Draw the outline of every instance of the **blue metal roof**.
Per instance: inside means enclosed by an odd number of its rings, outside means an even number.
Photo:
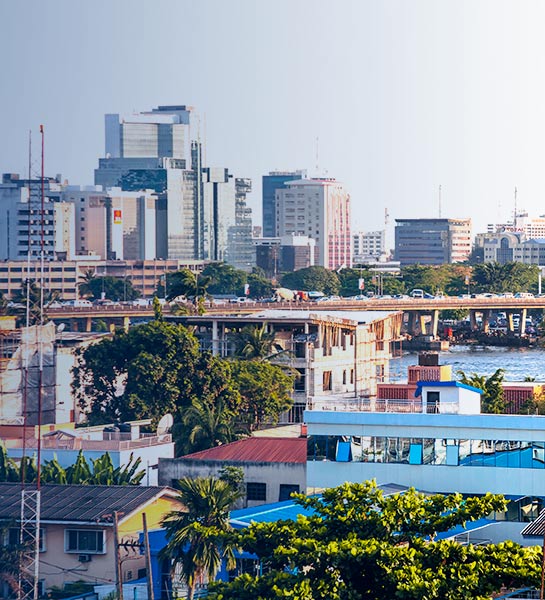
[[[248,526],[253,522],[261,523],[264,522],[274,522],[280,520],[291,520],[295,521],[299,515],[310,516],[314,514],[314,510],[305,508],[290,500],[285,501],[232,511],[230,521],[233,528],[240,529]]]
[[[417,383],[417,388],[415,392],[415,397],[419,397],[422,393],[422,389],[428,387],[456,387],[465,389],[476,392],[480,394],[485,393],[481,389],[470,386],[457,381],[446,381],[428,382],[430,381],[422,382],[423,381]]]

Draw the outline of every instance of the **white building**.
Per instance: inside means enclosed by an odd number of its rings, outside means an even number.
[[[276,190],[276,235],[306,235],[316,240],[315,264],[336,270],[343,266],[348,267],[352,266],[352,250],[350,197],[342,183],[331,179],[304,179],[286,182],[286,188]]]
[[[384,230],[366,232],[360,231],[353,234],[352,243],[353,241],[353,247],[352,251],[354,263],[359,263],[371,260],[376,260],[385,253],[385,230]]]

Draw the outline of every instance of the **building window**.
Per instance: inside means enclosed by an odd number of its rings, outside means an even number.
[[[8,531],[4,534],[4,545],[13,546],[19,545],[20,541],[20,534],[21,532],[20,528],[10,527]],[[46,552],[46,537],[45,529],[40,528],[39,552]],[[29,541],[28,536],[26,541]]]
[[[323,374],[323,391],[331,391],[332,389],[332,372],[330,371],[324,371]]]
[[[300,489],[298,484],[280,484],[279,495],[279,501],[284,501],[290,499],[292,493],[299,493]]]
[[[78,553],[105,554],[105,549],[104,530],[85,530],[67,529],[65,532],[65,553]]]
[[[343,375],[342,379],[343,385],[346,385],[347,381],[347,375],[346,370],[343,370]]]
[[[266,501],[266,483],[247,482],[247,501]]]

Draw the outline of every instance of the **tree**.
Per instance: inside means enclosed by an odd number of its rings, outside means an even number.
[[[82,289],[87,291],[87,296],[91,299],[96,299],[107,298],[114,301],[131,301],[140,297],[140,292],[135,289],[131,281],[127,278],[123,279],[111,276],[95,276],[80,285],[80,293],[82,293]]]
[[[535,289],[538,279],[538,274],[539,268],[535,265],[527,265],[516,262],[511,262],[503,264],[495,262],[475,265],[473,269],[473,280],[475,290],[479,292],[493,292],[498,293],[528,291]]]
[[[401,600],[486,600],[504,585],[510,587],[538,584],[541,572],[541,550],[536,547],[523,548],[511,542],[481,546],[463,546],[452,541],[437,539],[437,534],[483,517],[493,511],[505,509],[507,503],[501,496],[489,494],[478,498],[464,498],[459,494],[427,496],[411,489],[404,493],[385,496],[374,482],[350,483],[324,491],[321,497],[297,495],[295,501],[313,513],[309,516],[300,516],[297,521],[280,521],[269,523],[255,523],[246,529],[228,534],[229,541],[245,551],[255,554],[266,568],[262,574],[240,576],[232,582],[212,584],[208,599],[213,600],[269,600],[283,598],[302,600],[381,600],[393,598]]]
[[[313,290],[320,291],[327,295],[336,294],[340,291],[340,280],[338,275],[335,271],[331,271],[321,266],[312,266],[290,273],[283,274],[281,282],[282,286],[290,289],[311,291]]]
[[[247,275],[247,282],[249,286],[249,296],[252,298],[268,298],[272,297],[273,291],[273,287],[271,281],[262,274],[261,269],[258,270],[254,268],[254,272]]]
[[[233,441],[236,437],[234,422],[235,413],[220,398],[212,402],[200,399],[194,399],[192,406],[185,411],[182,418],[182,426],[175,429],[177,448],[185,454],[200,451]]]
[[[208,286],[210,285],[211,277],[204,275],[200,275],[188,269],[182,269],[173,273],[167,273],[166,280],[167,300],[173,300],[178,297],[183,296],[193,299],[194,303],[198,304],[198,299],[206,296]]]
[[[504,413],[506,408],[504,397],[503,383],[505,370],[499,368],[489,377],[484,376],[473,373],[468,377],[461,369],[457,373],[461,382],[484,391],[481,404],[483,413]]]
[[[173,413],[176,421],[181,422],[182,414],[196,398],[212,400],[221,396],[229,406],[237,404],[238,396],[232,385],[229,363],[199,350],[199,342],[190,330],[181,325],[155,320],[148,323],[130,328],[128,332],[117,330],[112,338],[101,340],[78,353],[76,366],[73,371],[73,391],[80,406],[86,412],[88,421],[92,424],[150,418],[156,423],[167,412]]]
[[[88,298],[93,295],[91,284],[95,278],[95,270],[89,269],[84,272],[79,281],[77,285],[80,297]]]
[[[141,463],[141,458],[134,459],[132,453],[126,466],[115,468],[108,451],[96,459],[91,459],[92,469],[80,449],[75,463],[65,468],[61,466],[56,457],[43,463],[41,468],[40,479],[41,483],[101,485],[139,485],[145,475],[145,470],[139,470]],[[25,483],[35,483],[37,479],[37,470],[34,458],[28,457],[18,463],[8,457],[5,449],[0,445],[0,482],[21,482],[24,478]]]
[[[210,283],[208,287],[208,292],[213,295],[218,294],[229,294],[242,295],[244,286],[247,282],[247,274],[243,271],[237,269],[226,263],[217,262],[207,265],[201,274],[210,279]]]
[[[193,600],[196,584],[215,577],[224,558],[230,566],[234,563],[233,548],[228,542],[220,542],[220,535],[230,530],[229,511],[240,496],[240,491],[234,490],[226,481],[211,477],[205,478],[185,478],[178,481],[179,498],[186,511],[174,511],[168,514],[163,521],[168,542],[163,555],[170,558],[175,566],[179,566],[189,589],[188,599]]]
[[[241,331],[235,336],[235,353],[237,357],[251,360],[255,359],[260,360],[264,360],[273,353],[273,346],[275,338],[274,332],[267,332],[265,325],[264,323],[261,327],[252,325],[243,327]]]
[[[293,401],[291,395],[293,387],[293,377],[286,373],[281,367],[262,361],[249,361],[239,360],[232,363],[232,374],[241,398],[241,403],[238,410],[239,420],[245,427],[251,431],[258,429],[266,423],[277,423],[280,415],[291,408]]]
[[[22,280],[20,290],[14,294],[13,299],[16,306],[9,311],[22,319],[26,314],[27,299],[28,297],[29,315],[29,321],[30,325],[39,324],[41,320],[42,308],[42,303],[45,310],[49,304],[59,299],[59,292],[52,290],[43,289],[43,299],[40,286],[33,280]],[[47,320],[44,314],[44,321],[48,321]]]

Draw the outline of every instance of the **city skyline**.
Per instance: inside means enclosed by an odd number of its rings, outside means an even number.
[[[214,167],[226,164],[240,177],[250,177],[254,183],[249,202],[257,225],[261,222],[261,177],[273,170],[307,169],[308,174],[335,177],[351,194],[354,231],[383,229],[385,208],[389,213],[390,248],[394,218],[447,217],[472,218],[475,232],[484,231],[488,222],[505,222],[515,208],[514,187],[518,188],[517,208],[543,215],[545,144],[545,76],[539,60],[545,49],[539,26],[545,15],[545,7],[537,2],[494,1],[436,3],[430,0],[375,2],[278,1],[270,5],[243,0],[192,2],[96,2],[76,5],[64,0],[54,0],[46,5],[30,0],[0,7],[0,44],[9,60],[3,73],[7,91],[0,102],[0,164],[2,172],[26,173],[28,129],[33,129],[36,148],[39,123],[46,127],[46,174],[62,173],[72,184],[91,185],[98,158],[104,155],[103,114],[148,110],[160,104],[187,104],[199,110],[201,136],[206,142],[207,163]]]

